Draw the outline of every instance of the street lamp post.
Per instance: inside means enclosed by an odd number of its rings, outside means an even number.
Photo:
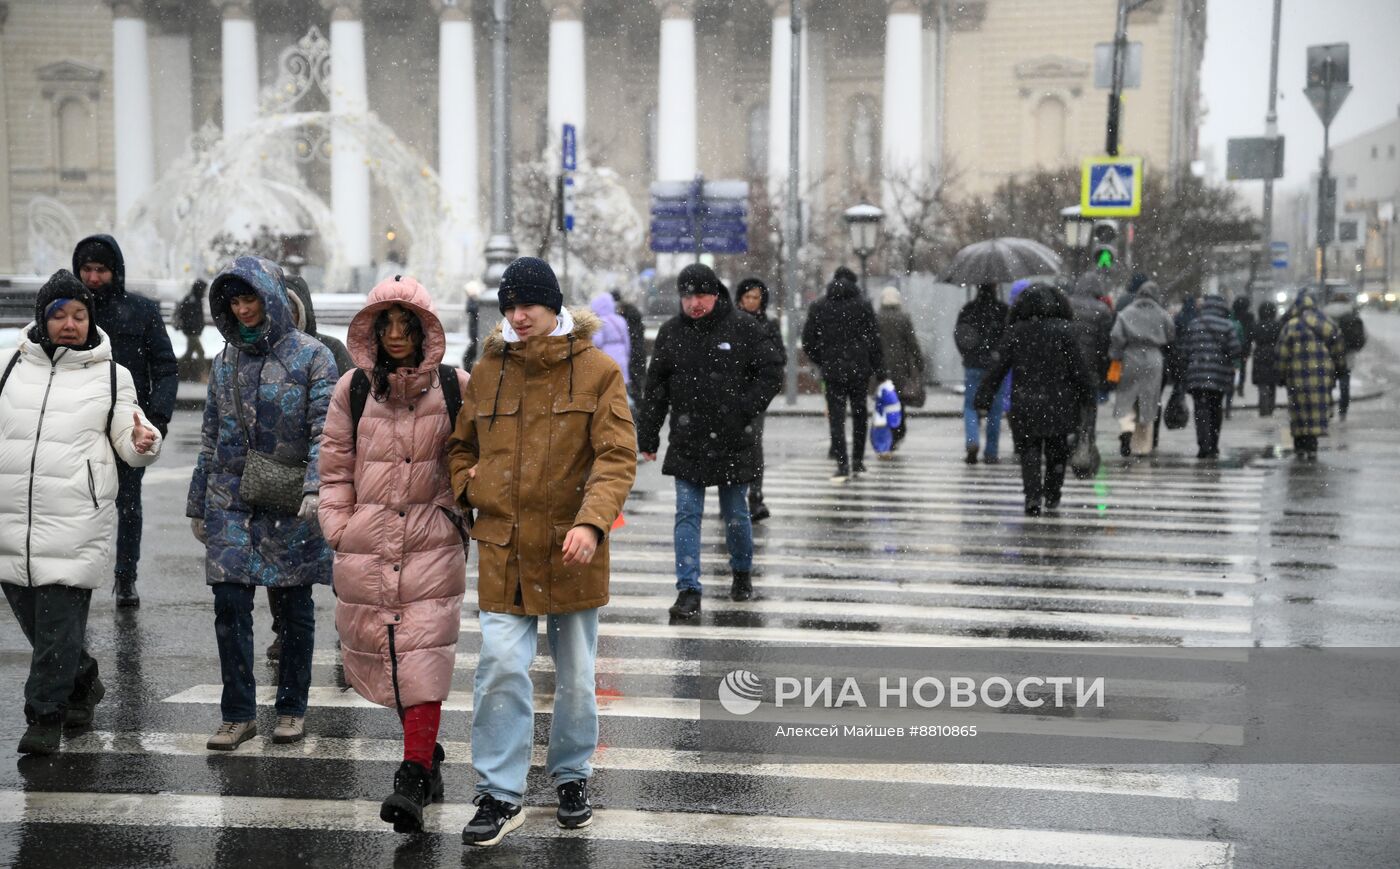
[[[1076,279],[1083,266],[1083,259],[1082,252],[1087,249],[1092,239],[1093,225],[1093,220],[1082,215],[1080,206],[1076,205],[1061,209],[1060,213],[1062,221],[1065,241],[1068,248],[1074,252]]]
[[[511,0],[493,0],[493,79],[491,112],[492,132],[491,165],[492,177],[491,235],[487,241],[484,252],[487,265],[484,277],[484,284],[493,292],[498,288],[505,268],[517,257],[518,249],[512,237],[513,211],[510,182],[512,157],[511,150],[509,45],[511,16]]]
[[[861,265],[861,285],[864,290],[867,277],[867,262],[869,257],[878,248],[880,228],[885,213],[879,208],[873,205],[862,203],[845,210],[843,214],[850,236],[853,252],[859,257]]]

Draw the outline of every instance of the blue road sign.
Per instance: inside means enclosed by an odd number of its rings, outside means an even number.
[[[1285,241],[1272,241],[1270,246],[1272,267],[1276,269],[1285,269],[1289,268],[1289,243]]]
[[[747,233],[748,191],[747,182],[726,181],[710,182],[697,178],[694,182],[656,182],[651,187],[651,250],[660,253],[692,253],[698,251],[719,254],[746,253],[748,248]]]
[[[1141,211],[1143,168],[1141,159],[1130,157],[1090,157],[1083,160],[1081,178],[1081,215],[1088,217],[1137,217]]]
[[[575,171],[577,167],[577,139],[576,128],[574,124],[565,123],[563,127],[562,140],[562,168],[566,171]]]

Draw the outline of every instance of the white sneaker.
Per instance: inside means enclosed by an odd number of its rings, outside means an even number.
[[[299,717],[284,715],[279,715],[272,737],[273,743],[284,744],[298,742],[304,738],[304,717]]]

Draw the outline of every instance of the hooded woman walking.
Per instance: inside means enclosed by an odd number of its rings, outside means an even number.
[[[319,522],[335,556],[336,621],[347,680],[363,698],[397,710],[404,730],[404,759],[394,777],[394,790],[381,806],[381,818],[400,832],[421,831],[423,806],[443,796],[441,745],[436,745],[442,703],[450,690],[465,587],[465,524],[453,496],[446,462],[447,445],[468,379],[467,373],[442,365],[446,336],[428,291],[414,279],[397,277],[380,283],[351,322],[347,338],[357,370],[336,385],[320,450],[321,494]]]
[[[590,309],[599,318],[600,327],[593,337],[594,345],[618,363],[625,384],[631,384],[629,365],[631,354],[631,345],[627,322],[623,316],[617,312],[617,305],[611,294],[605,292],[595,295],[590,301]]]
[[[756,318],[761,330],[773,352],[786,364],[786,354],[781,329],[777,319],[767,316],[770,293],[765,283],[757,277],[749,277],[741,281],[737,288],[737,306],[740,311]],[[763,485],[765,462],[763,446],[763,436],[767,409],[756,416],[753,424],[757,470],[755,478],[749,489],[748,502],[752,522],[759,522],[770,518],[771,514],[763,499]]]
[[[1192,398],[1198,449],[1197,459],[1218,458],[1225,400],[1234,392],[1236,363],[1243,352],[1237,324],[1221,295],[1207,295],[1201,301],[1198,315],[1190,321],[1180,339],[1185,366],[1185,386]]]
[[[1162,305],[1159,291],[1155,282],[1148,281],[1140,286],[1131,303],[1119,313],[1111,331],[1110,358],[1121,362],[1121,376],[1118,384],[1114,412],[1120,426],[1120,456],[1131,456],[1135,439],[1141,452],[1150,452],[1150,431],[1158,415],[1165,363],[1164,353],[1176,337],[1176,328],[1171,317]]]
[[[1271,416],[1274,410],[1279,379],[1275,355],[1281,327],[1276,302],[1266,301],[1259,304],[1257,320],[1251,336],[1255,351],[1251,378],[1258,391],[1258,410],[1261,417]]]
[[[283,627],[273,742],[296,742],[302,738],[310,682],[314,627],[313,585],[331,581],[331,555],[316,521],[320,481],[318,460],[323,424],[337,377],[333,353],[313,337],[295,329],[282,269],[261,257],[241,256],[212,282],[210,294],[211,317],[228,344],[212,366],[202,426],[202,445],[190,486],[186,510],[196,538],[206,544],[206,578],[215,600],[215,630],[222,671],[221,724],[206,745],[211,750],[229,751],[256,735],[256,685],[253,673],[252,616],[254,589],[264,586]]]
[[[111,342],[92,320],[94,296],[72,273],[61,269],[37,294],[34,322],[23,331],[19,346],[0,374],[0,577],[6,598],[33,653],[24,689],[26,729],[17,749],[24,754],[50,754],[59,750],[62,728],[90,725],[95,707],[105,693],[96,662],[85,649],[85,632],[91,593],[111,572],[115,558],[114,537],[117,527],[118,457],[130,467],[146,467],[158,458],[162,440],[155,426],[140,410],[131,372],[114,362]]]
[[[900,423],[893,432],[893,447],[897,449],[906,434],[910,408],[923,406],[926,400],[926,388],[924,383],[925,361],[911,318],[903,306],[902,296],[895,286],[887,286],[882,290],[877,318],[888,379],[892,381],[904,411]]]
[[[1058,508],[1069,454],[1068,435],[1078,427],[1084,407],[1094,401],[1095,386],[1081,356],[1069,322],[1072,315],[1067,301],[1050,285],[1036,282],[1023,292],[1011,309],[1008,325],[992,355],[992,361],[976,393],[973,405],[979,410],[990,409],[1005,375],[1012,373],[1011,420],[1015,445],[1021,460],[1026,515],[1035,516]]]
[[[1345,342],[1340,330],[1320,310],[1312,294],[1304,290],[1299,293],[1282,324],[1275,353],[1280,378],[1288,393],[1290,425],[1297,461],[1317,461],[1318,438],[1327,436],[1331,405],[1331,395],[1337,374],[1345,365]]]

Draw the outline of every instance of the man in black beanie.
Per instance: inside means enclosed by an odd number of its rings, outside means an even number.
[[[98,234],[79,241],[72,258],[73,270],[94,296],[93,320],[110,339],[115,361],[130,371],[136,388],[138,405],[164,437],[173,414],[178,384],[178,365],[157,301],[126,292],[124,262],[120,248],[111,236]],[[116,605],[120,607],[138,607],[140,602],[136,587],[142,530],[141,486],[144,468],[129,467],[118,457],[118,531],[115,576]]]
[[[678,598],[669,611],[674,619],[688,619],[697,616],[701,608],[700,531],[706,487],[718,486],[733,579],[730,596],[738,602],[752,597],[752,527],[746,494],[758,471],[754,422],[780,390],[784,361],[752,317],[736,315],[725,287],[709,267],[696,263],[683,269],[678,278],[681,313],[667,321],[659,330],[647,374],[638,430],[638,446],[645,460],[656,460],[661,426],[670,415],[670,430],[663,474],[674,477],[677,501],[674,536]]]

